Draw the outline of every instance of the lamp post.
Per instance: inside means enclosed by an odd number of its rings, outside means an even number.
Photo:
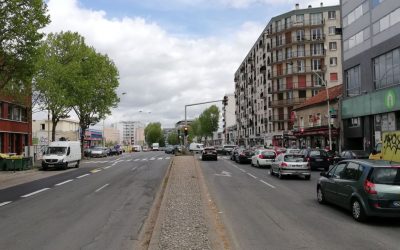
[[[330,108],[330,104],[328,86],[327,82],[323,79],[322,80],[321,76],[314,71],[310,71],[312,72],[324,83],[327,97],[327,101],[328,117],[328,127],[329,145],[329,149],[332,150],[332,143],[331,126],[331,119]]]

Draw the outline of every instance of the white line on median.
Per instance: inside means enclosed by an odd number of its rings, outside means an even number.
[[[79,179],[84,177],[89,176],[89,174],[85,174],[77,177],[75,177]]]
[[[260,180],[260,181],[270,187],[275,189],[275,186],[272,185],[262,180]]]
[[[69,180],[56,184],[55,185],[55,186],[59,186],[70,182],[74,180],[70,179]]]
[[[106,184],[96,190],[95,192],[97,192],[108,186],[110,184]]]
[[[104,167],[104,169],[107,169],[112,167],[111,164],[110,166]]]
[[[4,206],[12,202],[13,201],[8,201],[6,202],[0,203],[0,207],[3,206]]]
[[[25,198],[39,193],[50,189],[51,188],[44,188],[39,190],[38,190],[34,192],[21,196],[23,198]]]
[[[259,178],[249,173],[247,173],[247,174],[255,179]]]

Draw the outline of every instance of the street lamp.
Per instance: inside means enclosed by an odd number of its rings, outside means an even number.
[[[329,149],[332,150],[332,143],[331,126],[331,121],[330,106],[328,86],[327,82],[318,74],[314,71],[310,71],[313,73],[324,83],[327,97],[327,101],[328,115],[328,127],[329,145]]]

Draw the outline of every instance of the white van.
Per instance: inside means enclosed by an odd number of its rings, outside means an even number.
[[[78,168],[80,161],[82,157],[81,152],[80,141],[54,141],[56,142],[51,142],[49,146],[45,152],[43,156],[42,163],[42,169],[45,170],[51,167],[55,167],[65,169],[72,166]]]
[[[197,153],[201,153],[203,151],[204,147],[204,145],[200,143],[191,143],[189,146],[189,151],[192,152]]]

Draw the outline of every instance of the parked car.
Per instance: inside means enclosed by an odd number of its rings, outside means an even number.
[[[231,154],[230,159],[234,161],[236,160],[236,156],[240,148],[241,147],[236,147],[232,150]]]
[[[119,156],[120,155],[124,152],[124,150],[120,145],[115,145],[114,147],[117,151]]]
[[[110,155],[119,155],[120,154],[118,150],[119,149],[114,148],[116,147],[111,147],[113,148],[110,148]]]
[[[164,151],[165,153],[170,154],[174,154],[175,152],[175,147],[171,145],[169,146],[167,146]]]
[[[232,155],[231,154],[233,150],[233,149],[237,147],[236,145],[224,145],[222,150],[222,154],[228,155]]]
[[[361,150],[346,150],[341,152],[339,159],[338,157],[338,161],[348,159],[368,159],[370,154],[365,151]]]
[[[90,156],[93,157],[105,157],[107,156],[107,152],[106,152],[105,148],[101,147],[95,147],[91,149],[91,151]]]
[[[107,147],[103,147],[103,148],[106,152],[107,157],[108,156],[111,155],[111,149]]]
[[[306,161],[310,164],[311,170],[315,170],[321,168],[323,168],[326,172],[329,168],[334,162],[332,157],[330,157],[326,151],[322,149],[301,149],[300,153]]]
[[[324,203],[329,202],[350,210],[354,219],[358,221],[365,221],[369,216],[390,217],[400,217],[400,168],[399,163],[391,162],[383,160],[354,159],[350,160],[345,160],[338,163],[327,172],[322,172],[319,180],[317,184],[317,199],[319,203]]]
[[[302,176],[306,180],[310,180],[311,175],[311,171],[309,163],[301,156],[303,155],[282,153],[277,156],[270,169],[270,175],[277,175],[281,180],[285,176]]]
[[[251,163],[252,157],[254,153],[252,150],[243,148],[239,148],[236,155],[235,156],[235,160],[236,162],[241,164],[244,163]]]
[[[93,148],[85,148],[84,151],[84,157],[90,157],[91,155],[90,156],[91,152],[91,149]]]
[[[189,151],[195,153],[201,153],[203,151],[204,145],[200,143],[190,143],[189,147]]]
[[[263,167],[271,167],[271,166],[274,161],[276,156],[276,152],[274,150],[262,149],[256,149],[254,152],[254,154],[251,159],[251,164],[252,166]]]
[[[213,147],[205,147],[202,152],[202,159],[203,161],[209,159],[217,161],[218,159],[217,154],[218,156],[216,149]]]
[[[215,146],[215,148],[217,152],[217,154],[221,155],[226,153],[224,151],[224,150],[222,146]]]

